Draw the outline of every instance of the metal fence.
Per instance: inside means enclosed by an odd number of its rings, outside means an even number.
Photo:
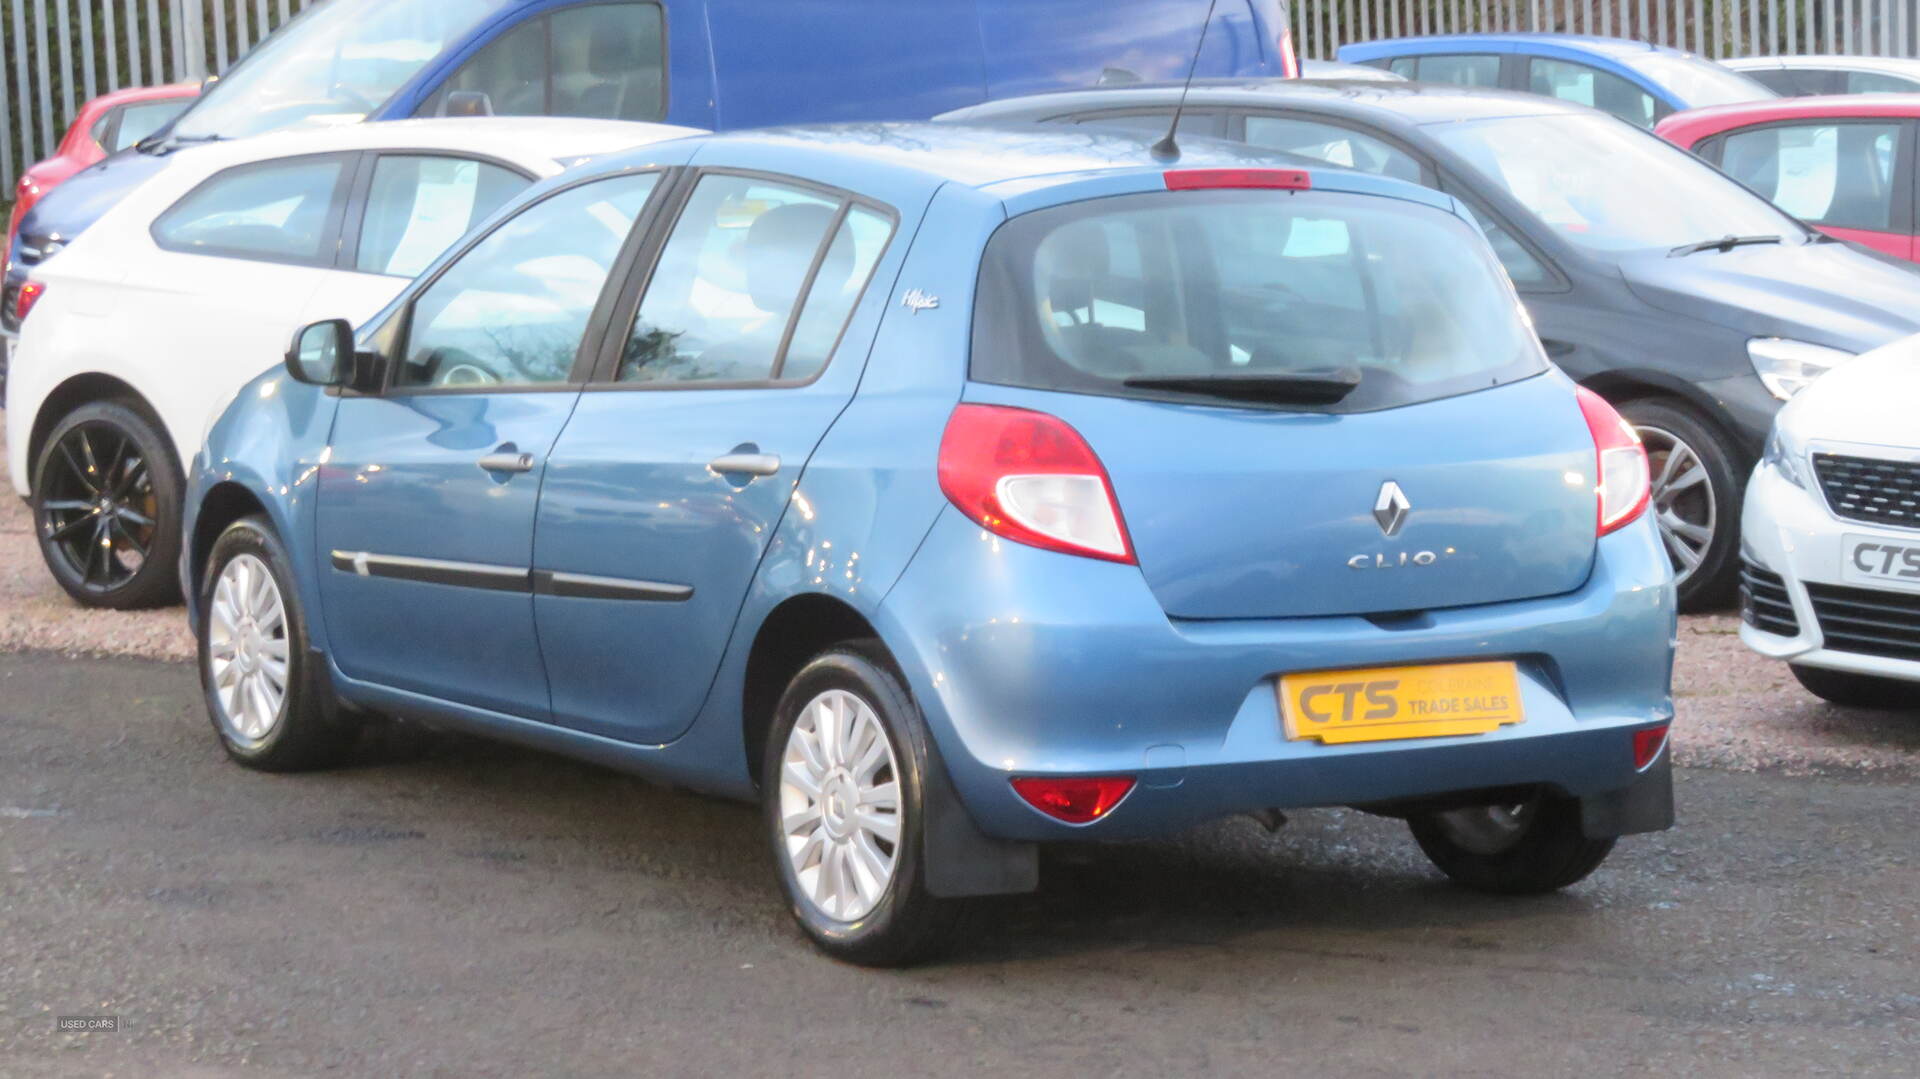
[[[316,0],[0,0],[0,170],[0,199],[9,196],[20,169],[52,152],[81,105],[98,94],[123,87],[196,80],[224,71],[264,35]],[[1303,56],[1331,59],[1340,44],[1401,35],[1503,30],[1565,31],[1636,37],[1720,58],[1740,55],[1819,52],[1920,56],[1920,0],[1293,0],[1295,41]]]

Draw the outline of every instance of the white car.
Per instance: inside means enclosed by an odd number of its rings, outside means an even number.
[[[323,315],[361,322],[379,312],[429,263],[507,200],[585,157],[694,133],[675,126],[597,120],[488,118],[394,122],[272,135],[191,149],[35,270],[19,301],[24,317],[6,383],[7,443],[12,483],[30,502],[43,555],[56,580],[83,605],[124,608],[176,604],[182,472],[212,421],[242,384],[280,361],[295,329]]]
[[[1784,97],[1870,93],[1920,93],[1920,60],[1888,57],[1831,55],[1793,55],[1729,59],[1720,63],[1759,82]]]
[[[1830,702],[1865,707],[1920,706],[1920,426],[1913,404],[1920,396],[1920,336],[1871,351],[1819,378],[1784,406],[1746,494],[1743,523],[1742,640],[1758,653],[1787,661],[1804,687]]]

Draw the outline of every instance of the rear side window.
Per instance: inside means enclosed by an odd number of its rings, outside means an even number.
[[[1419,81],[1443,83],[1472,87],[1496,87],[1500,86],[1501,57],[1497,55],[1431,55],[1418,58],[1413,78]]]
[[[1530,88],[1534,93],[1600,109],[1637,126],[1651,129],[1656,119],[1657,103],[1652,96],[1627,79],[1583,64],[1557,60],[1534,58],[1530,67]]]
[[[458,112],[505,116],[563,116],[641,121],[659,120],[666,112],[664,21],[658,4],[626,2],[578,5],[522,23],[478,52],[421,107],[420,115],[445,116],[455,104]],[[463,104],[452,100],[455,93],[469,96]]]
[[[1894,217],[1895,173],[1904,126],[1898,123],[1830,122],[1773,126],[1731,133],[1724,140],[1720,158],[1723,170],[1802,220],[1819,225],[1880,231],[1891,230]]]
[[[1015,217],[994,235],[985,254],[973,328],[972,377],[984,382],[1143,399],[1221,402],[1209,396],[1127,385],[1134,378],[1229,378],[1352,369],[1361,375],[1358,388],[1336,405],[1285,407],[1338,412],[1372,411],[1464,393],[1540,373],[1546,362],[1501,268],[1466,221],[1436,209],[1392,199],[1326,192],[1277,197],[1267,191],[1208,191],[1135,195],[1070,204]]]
[[[329,156],[247,165],[227,170],[206,181],[164,213],[151,228],[158,246],[175,252],[329,266],[334,258],[340,208],[344,198],[345,156]]]
[[[746,176],[715,174],[702,178],[679,218],[651,276],[617,374],[618,381],[630,383],[726,383],[806,380],[823,368],[893,229],[890,219],[824,192]]]
[[[445,250],[528,185],[525,177],[504,167],[473,160],[431,155],[384,155],[375,165],[354,265],[361,272],[411,278],[418,275]]]

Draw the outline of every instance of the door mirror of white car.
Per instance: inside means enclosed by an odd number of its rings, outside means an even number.
[[[285,358],[286,370],[296,381],[317,386],[343,386],[350,380],[354,348],[353,331],[350,323],[343,319],[334,319],[311,324],[298,331]]]

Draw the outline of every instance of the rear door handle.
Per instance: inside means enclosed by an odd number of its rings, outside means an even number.
[[[490,454],[479,459],[478,464],[483,471],[494,473],[530,473],[535,467],[535,457],[529,453],[503,452]]]
[[[713,472],[724,475],[731,474],[741,474],[763,477],[775,475],[780,469],[781,461],[777,455],[758,453],[730,453],[710,461],[709,467]]]

